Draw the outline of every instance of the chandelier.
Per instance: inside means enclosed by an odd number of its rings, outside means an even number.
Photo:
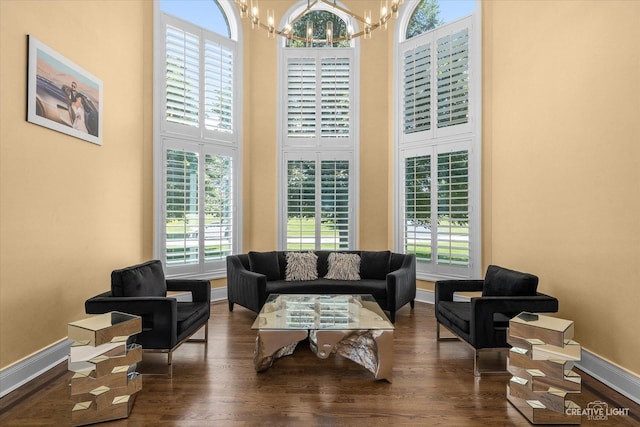
[[[381,27],[386,29],[388,21],[393,17],[397,18],[399,6],[403,3],[403,0],[381,0],[379,18],[377,22],[372,21],[372,14],[370,9],[364,11],[364,16],[360,16],[336,4],[336,0],[307,0],[307,6],[303,11],[293,18],[280,30],[275,27],[274,9],[266,9],[266,22],[260,19],[258,0],[234,0],[238,7],[241,18],[248,18],[251,23],[252,29],[263,29],[267,31],[268,37],[273,38],[278,35],[290,40],[294,40],[306,43],[309,47],[314,43],[326,43],[330,46],[336,43],[350,40],[361,36],[365,39],[370,39],[373,31]],[[325,29],[326,39],[320,39],[314,38],[313,22],[307,20],[305,36],[294,35],[294,25],[303,17],[314,8],[318,10],[326,10],[339,16],[340,14],[348,16],[348,21],[355,20],[362,24],[362,31],[355,33],[351,22],[346,22],[346,31],[342,34],[334,34],[333,22],[327,20]]]

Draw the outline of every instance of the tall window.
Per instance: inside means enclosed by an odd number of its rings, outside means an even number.
[[[163,260],[167,275],[211,278],[223,276],[225,271],[225,257],[239,248],[239,220],[237,216],[239,199],[239,92],[240,72],[238,43],[232,36],[236,18],[233,5],[227,0],[200,2],[161,0],[158,14],[157,41],[155,98],[159,100],[155,112],[157,125],[155,135],[156,229],[156,255]]]
[[[401,78],[396,87],[398,111],[396,181],[399,189],[396,199],[396,249],[415,254],[418,262],[417,273],[420,278],[431,280],[448,277],[474,277],[480,273],[480,151],[479,88],[480,59],[479,27],[475,15],[460,17],[473,11],[473,2],[461,3],[464,8],[455,19],[448,9],[445,14],[452,22],[445,22],[440,16],[440,5],[451,7],[452,3],[423,0],[412,9],[403,10],[410,19],[405,19],[397,48],[397,73]]]
[[[281,130],[279,135],[280,155],[280,247],[287,250],[352,249],[356,242],[357,165],[358,135],[357,114],[352,100],[357,99],[358,56],[352,41],[326,47],[326,42],[307,47],[302,43],[282,43],[281,50],[279,97]],[[346,25],[344,19],[326,10],[319,9],[310,12],[293,29],[304,35],[307,20],[314,22],[314,31],[324,34],[324,23],[331,20],[336,28]],[[291,11],[293,17],[300,12]]]

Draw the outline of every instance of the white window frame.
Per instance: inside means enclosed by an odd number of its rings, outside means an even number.
[[[213,279],[226,277],[226,260],[205,263],[202,255],[199,264],[177,267],[166,265],[166,253],[165,168],[164,163],[167,149],[183,147],[199,153],[203,156],[208,154],[232,156],[233,203],[232,234],[232,253],[242,253],[242,199],[241,195],[242,181],[242,105],[243,59],[240,19],[237,9],[231,0],[216,0],[227,18],[231,37],[227,38],[172,16],[167,15],[160,10],[159,2],[154,2],[154,110],[153,114],[154,178],[154,257],[163,261],[166,278],[194,278]],[[232,128],[231,133],[204,129],[204,88],[200,88],[200,126],[196,127],[176,125],[165,120],[165,78],[164,74],[165,44],[165,26],[167,22],[197,34],[203,34],[207,38],[233,51],[234,70]],[[200,69],[203,70],[203,55],[201,54]],[[204,254],[204,246],[201,238],[201,253]],[[199,171],[202,183],[203,171]]]
[[[281,39],[278,45],[278,88],[277,109],[278,113],[277,128],[278,152],[278,250],[287,250],[287,160],[317,159],[317,168],[322,160],[350,160],[350,216],[349,220],[350,232],[349,250],[355,249],[359,241],[358,229],[360,174],[359,158],[360,126],[360,51],[358,39],[352,40],[352,46],[339,48],[335,47],[289,48],[285,46],[285,40]],[[318,126],[316,138],[309,138],[310,141],[296,142],[287,137],[287,107],[286,100],[287,78],[287,58],[292,57],[306,57],[313,58],[334,57],[347,54],[351,59],[351,70],[350,81],[352,92],[350,107],[350,138],[321,138]],[[281,24],[286,24],[289,17],[297,16],[307,5],[307,1],[303,0],[298,2],[284,14]],[[346,22],[350,22],[349,17],[332,9],[330,10]],[[319,4],[318,9],[326,9],[325,5]],[[346,7],[338,2],[341,7]],[[354,33],[359,29],[354,28]]]
[[[478,278],[482,276],[481,229],[481,197],[482,173],[481,168],[482,104],[481,81],[481,3],[477,0],[474,14],[443,25],[422,35],[406,40],[406,29],[418,2],[406,2],[401,7],[395,33],[394,72],[395,91],[394,126],[394,247],[396,251],[404,252],[404,234],[405,158],[428,154],[434,156],[446,151],[469,150],[469,266],[465,268],[437,265],[435,253],[431,263],[417,262],[417,279],[432,281],[444,279],[459,279]],[[403,94],[403,78],[404,52],[431,39],[432,64],[436,56],[437,40],[444,32],[453,33],[467,26],[470,28],[469,35],[469,119],[467,124],[441,128],[437,128],[437,114],[431,114],[431,128],[426,131],[404,134]],[[437,97],[437,82],[434,74],[431,81],[432,105]],[[437,203],[437,199],[432,198],[432,207]]]

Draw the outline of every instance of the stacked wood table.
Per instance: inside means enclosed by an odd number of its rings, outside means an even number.
[[[119,312],[111,312],[67,324],[68,326],[68,337],[74,341],[71,347],[68,365],[70,371],[75,372],[70,381],[70,398],[75,404],[72,410],[72,426],[78,426],[128,417],[136,395],[142,388],[142,377],[135,370],[136,364],[142,360],[142,349],[140,345],[127,343],[129,337],[142,331],[141,317]]]
[[[581,424],[580,407],[567,397],[581,392],[581,376],[572,370],[574,362],[580,361],[581,345],[572,340],[575,326],[572,321],[536,314],[523,312],[509,322],[508,342],[511,346],[507,363],[508,371],[513,375],[507,387],[507,398],[532,424]]]

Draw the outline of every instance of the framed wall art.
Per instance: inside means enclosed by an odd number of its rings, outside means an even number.
[[[28,84],[27,121],[91,142],[102,146],[102,108],[103,84],[101,80],[52,49],[48,47],[32,36],[28,36],[29,51],[28,66]]]

